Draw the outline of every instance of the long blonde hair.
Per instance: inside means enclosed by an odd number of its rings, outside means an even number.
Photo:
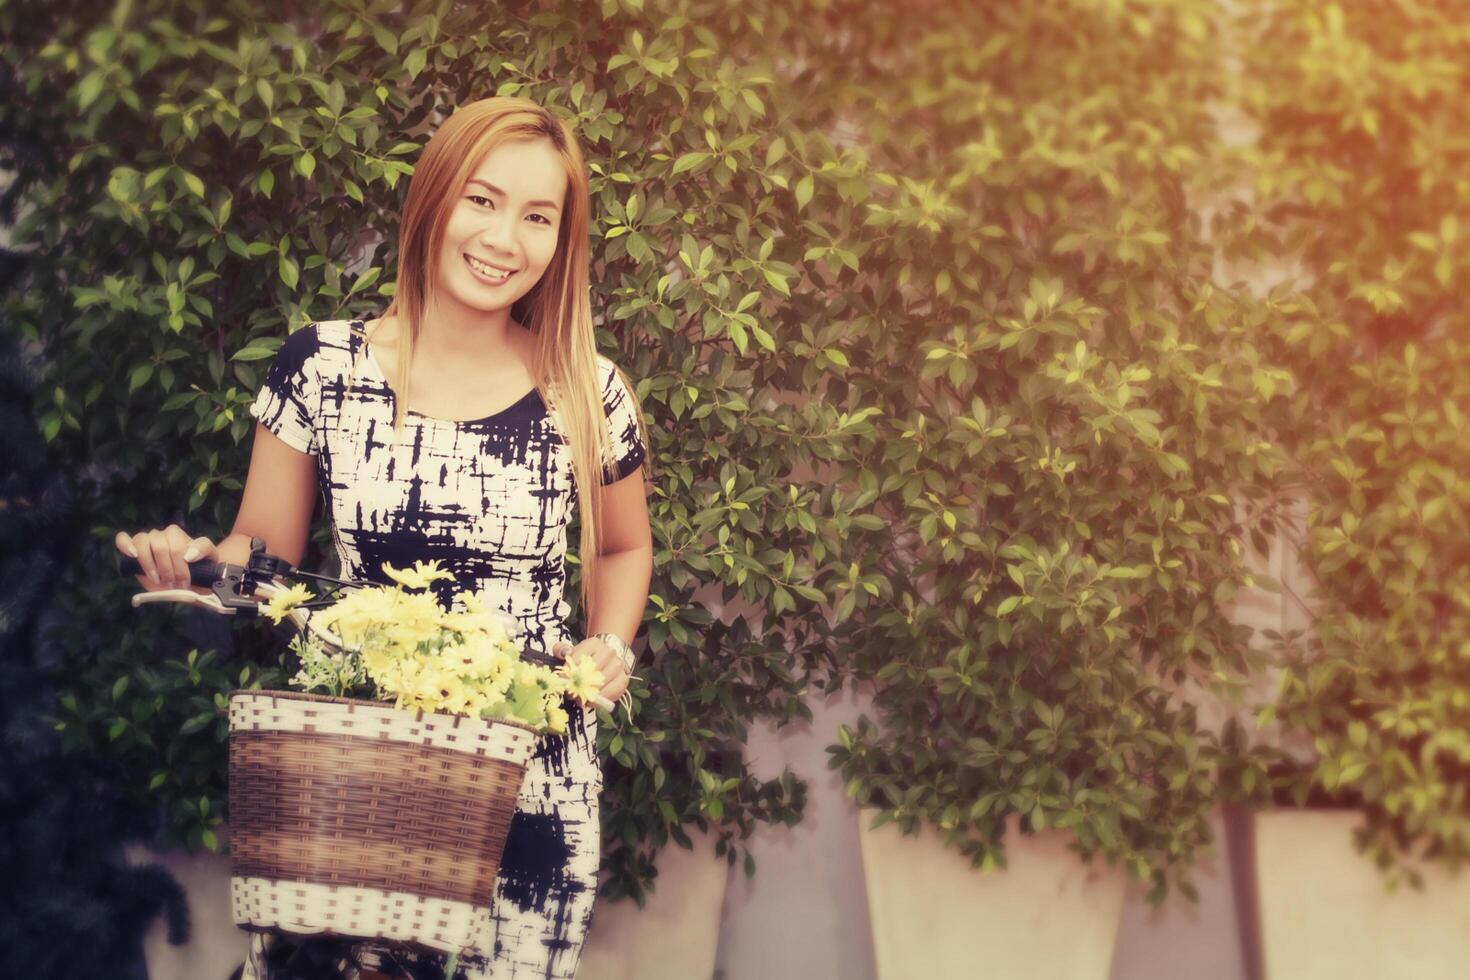
[[[603,534],[596,517],[602,497],[604,463],[611,467],[613,452],[603,405],[589,292],[589,243],[590,205],[584,158],[571,126],[538,104],[519,97],[488,97],[460,107],[436,129],[414,166],[401,222],[394,299],[381,317],[395,316],[408,328],[398,330],[397,377],[403,385],[435,283],[435,266],[450,214],[465,184],[485,156],[504,141],[546,138],[563,161],[568,181],[555,254],[539,282],[512,306],[511,317],[534,335],[531,371],[535,385],[571,448],[580,522],[581,604],[585,618],[594,609],[593,581]],[[650,460],[652,451],[637,395],[620,367],[613,365],[632,398],[640,434]],[[406,390],[395,400],[394,433],[401,428],[408,402]]]

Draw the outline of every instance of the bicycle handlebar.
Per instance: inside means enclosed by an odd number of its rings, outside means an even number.
[[[201,559],[188,564],[191,584],[202,587],[212,587],[217,580],[220,568],[225,563],[217,563],[210,559]],[[120,554],[118,564],[120,573],[126,575],[140,575],[144,574],[140,561],[136,558]]]
[[[206,595],[187,589],[165,589],[138,593],[132,597],[132,606],[169,602],[194,606],[221,615],[251,617],[258,615],[263,599],[268,599],[284,587],[274,581],[278,577],[304,577],[332,583],[337,587],[368,587],[378,583],[339,579],[300,571],[284,560],[266,552],[264,539],[253,538],[247,565],[243,566],[203,559],[188,564],[191,584],[212,590]],[[327,603],[319,600],[293,607],[286,615],[299,630],[340,651],[343,645],[335,633],[312,624],[310,610]],[[523,648],[521,658],[555,668],[563,661],[554,656]],[[121,574],[142,575],[141,563],[135,558],[118,553],[118,566]],[[502,613],[507,630],[513,635],[518,626],[509,614]],[[597,695],[592,703],[611,711],[614,704]]]

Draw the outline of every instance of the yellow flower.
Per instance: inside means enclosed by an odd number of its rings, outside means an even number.
[[[459,678],[446,675],[441,682],[441,686],[435,710],[459,714],[472,714],[474,706],[479,700],[472,688],[463,683]]]
[[[537,730],[566,733],[569,719],[560,699],[572,686],[584,697],[601,689],[602,675],[589,663],[570,665],[571,683],[563,673],[521,660],[520,631],[515,619],[474,593],[456,592],[453,608],[446,610],[427,588],[434,581],[453,577],[435,561],[419,562],[407,570],[385,565],[384,572],[398,584],[348,589],[329,607],[316,613],[318,625],[335,631],[358,669],[375,687],[377,697],[401,709],[448,712],[490,719],[510,719],[533,725]],[[297,595],[274,600],[279,614],[311,596],[303,587]]]
[[[514,642],[517,629],[513,617],[502,611],[488,607],[477,594],[463,591],[455,593],[454,608],[441,616],[441,626],[462,633],[480,632],[496,638],[504,636],[508,642]]]
[[[446,700],[454,700],[461,685],[457,678],[439,669],[436,665],[418,662],[404,664],[401,694],[410,706],[431,711],[440,710],[440,705]]]
[[[419,642],[439,636],[438,618],[442,610],[431,593],[406,593],[395,587],[373,587],[353,590],[323,612],[318,624],[336,631],[348,647],[365,647],[380,644],[406,651],[414,650]]]
[[[475,632],[465,635],[462,643],[444,648],[441,655],[446,664],[452,665],[458,673],[477,677],[501,672],[512,656],[501,643],[482,633]]]
[[[566,682],[566,690],[579,701],[587,702],[599,694],[605,681],[604,676],[589,657],[581,657],[576,660],[570,660],[563,663],[557,671]]]
[[[498,670],[485,676],[476,685],[488,701],[497,702],[508,698],[512,685],[517,679],[512,665],[508,662]]]
[[[383,573],[404,587],[410,589],[426,589],[434,580],[453,579],[452,573],[439,567],[439,563],[436,559],[428,562],[417,561],[411,569],[399,569],[385,562],[381,566]]]
[[[271,597],[261,611],[278,625],[288,614],[290,609],[312,599],[313,594],[308,587],[303,584],[297,583]]]

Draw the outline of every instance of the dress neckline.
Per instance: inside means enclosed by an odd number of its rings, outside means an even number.
[[[514,402],[501,410],[486,416],[470,419],[450,419],[429,415],[410,408],[405,409],[405,415],[412,416],[432,422],[454,425],[468,425],[489,423],[515,413],[532,404],[541,400],[538,389],[534,385]],[[396,406],[399,395],[390,383],[386,372],[378,362],[366,334],[364,319],[350,321],[353,332],[359,335],[366,360],[390,394]]]

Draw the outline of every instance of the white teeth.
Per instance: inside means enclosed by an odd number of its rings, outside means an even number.
[[[477,271],[490,278],[502,281],[508,278],[512,273],[496,270],[479,262],[470,256],[466,256],[468,263]]]

